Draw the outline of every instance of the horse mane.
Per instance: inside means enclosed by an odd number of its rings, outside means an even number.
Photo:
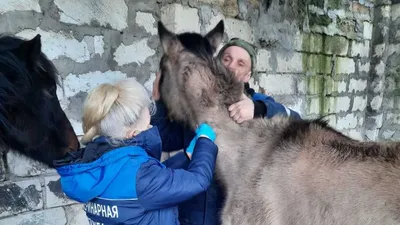
[[[399,161],[400,157],[400,143],[387,143],[379,144],[375,142],[363,142],[355,140],[347,136],[330,126],[327,119],[322,116],[316,119],[306,119],[298,120],[289,118],[289,123],[281,133],[276,145],[276,146],[280,146],[288,142],[299,142],[297,141],[305,142],[314,139],[326,146],[322,149],[328,149],[335,157],[333,162],[340,163],[349,160],[357,160],[361,161],[370,160],[376,160],[393,163]]]

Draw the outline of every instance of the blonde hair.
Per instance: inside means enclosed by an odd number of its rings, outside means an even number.
[[[90,91],[90,92],[85,101],[83,109],[83,124],[82,124],[84,135],[80,141],[85,144],[91,141],[96,135],[103,135],[115,139],[123,139],[126,135],[127,129],[136,123],[140,116],[143,109],[150,106],[151,102],[150,98],[145,88],[133,78],[130,78],[119,81],[113,85],[108,83],[102,84]]]

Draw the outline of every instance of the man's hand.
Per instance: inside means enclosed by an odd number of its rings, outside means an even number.
[[[160,99],[159,87],[159,83],[161,75],[160,71],[159,70],[156,74],[156,77],[153,83],[152,98],[152,99],[156,101]]]
[[[230,115],[233,119],[235,121],[238,123],[241,123],[245,121],[253,119],[254,115],[254,106],[255,108],[253,101],[244,94],[242,94],[241,101],[231,105],[228,109],[230,111]]]

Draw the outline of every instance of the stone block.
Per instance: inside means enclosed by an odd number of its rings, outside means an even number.
[[[257,71],[271,71],[270,59],[271,57],[271,52],[264,49],[260,49],[258,52],[257,57]]]
[[[308,114],[322,114],[324,109],[323,110],[324,103],[322,99],[320,98],[309,98],[307,102],[308,104],[306,108],[308,112]]]
[[[370,40],[372,39],[373,25],[372,23],[364,21],[363,24],[364,29],[363,30],[363,35],[364,39]]]
[[[14,151],[9,151],[7,154],[7,162],[9,170],[13,175],[20,177],[25,177],[34,176],[46,173],[54,172],[55,170],[51,169],[46,165],[35,160],[29,158],[25,156]]]
[[[225,0],[223,6],[222,5],[222,9],[224,13],[224,15],[225,15],[229,17],[235,17],[239,14],[239,10],[238,1],[236,0]]]
[[[336,128],[340,130],[349,129],[353,129],[357,127],[358,123],[357,117],[353,114],[349,114],[343,117],[339,117],[337,120]]]
[[[93,58],[97,53],[101,58],[104,52],[104,37],[102,36],[93,36],[95,37],[89,36],[84,36],[84,39],[87,44],[90,55],[91,58]]]
[[[139,66],[143,64],[147,58],[155,54],[155,50],[151,48],[147,45],[148,40],[149,39],[145,38],[139,41],[135,42],[131,45],[126,46],[122,43],[116,50],[114,54],[114,59],[118,64],[120,66],[126,65],[131,63],[135,63],[139,65]],[[131,54],[134,53],[136,54]]]
[[[203,28],[202,31],[204,33],[208,32],[212,29],[222,20],[226,21],[225,20],[225,17],[218,9],[207,6],[200,6],[200,16],[202,23]]]
[[[146,32],[151,34],[152,35],[156,35],[157,33],[156,21],[154,17],[151,13],[141,12],[137,12],[136,14],[136,18],[135,20],[137,25],[144,28],[146,31]]]
[[[68,74],[63,83],[64,83],[65,96],[68,98],[74,96],[80,92],[87,92],[99,85],[105,83],[113,83],[118,81],[127,77],[126,74],[119,71],[109,71],[111,70],[105,72],[95,71],[84,74],[76,75],[78,74]]]
[[[65,206],[64,208],[66,216],[68,223],[65,225],[88,225],[90,224],[88,219],[84,210],[84,205],[80,204],[73,204],[75,205]]]
[[[306,84],[307,94],[312,95],[319,95],[323,93],[325,86],[325,80],[323,76],[308,76],[306,79]]]
[[[173,32],[178,33],[190,31],[193,32],[200,32],[200,24],[198,12],[198,9],[180,5],[181,4],[170,4],[166,5],[161,8],[161,20],[168,29]]]
[[[66,1],[64,0],[54,0],[55,5],[57,6],[60,11],[60,21],[66,23],[80,25],[89,25],[98,24],[104,27],[109,27],[118,30],[122,30],[128,27],[127,21],[128,19],[128,7],[124,0],[116,0],[112,1],[106,0],[89,1],[71,0]]]
[[[370,20],[371,18],[370,13],[370,9],[366,6],[361,4],[357,1],[352,1],[351,4],[351,10],[354,14],[355,18],[359,20]]]
[[[400,124],[400,114],[388,112],[386,115],[386,121],[391,124]]]
[[[325,37],[324,46],[324,52],[327,54],[334,54],[342,56],[346,56],[348,51],[349,42],[345,37],[337,36],[327,36]]]
[[[359,68],[359,72],[369,72],[370,70],[370,62],[368,62],[364,64],[360,64]]]
[[[304,71],[309,73],[316,74],[330,74],[332,69],[332,65],[331,64],[332,58],[328,56],[323,55],[309,54],[303,54],[301,58],[300,52],[296,54],[299,54],[295,61],[287,62],[291,64],[290,65],[286,65],[294,68],[298,68],[297,72],[301,71],[301,69],[300,65],[303,65]]]
[[[379,95],[376,96],[371,100],[370,105],[373,110],[379,110],[381,108],[383,100],[383,97]]]
[[[392,138],[396,132],[397,131],[390,130],[386,130],[382,132],[382,137],[385,141],[386,140],[392,139]]]
[[[52,208],[54,209],[50,209],[33,212],[28,213],[15,216],[16,217],[11,217],[3,219],[0,219],[0,224],[9,225],[62,225],[66,225],[67,221],[64,210],[63,208]]]
[[[354,99],[352,111],[364,111],[367,105],[367,97],[365,96],[358,96],[354,97]]]
[[[289,56],[284,55],[280,54],[277,55],[277,67],[276,72],[281,73],[299,73],[303,72],[302,63],[303,65],[303,57],[304,55],[300,53],[295,52]]]
[[[374,51],[374,52],[373,56],[376,57],[382,57],[386,47],[386,44],[384,43],[380,44],[378,44],[374,46],[373,45]]]
[[[7,216],[19,213],[43,208],[43,203],[42,190],[41,185],[38,179],[31,179],[29,180],[20,181],[14,182],[8,182],[0,184],[0,217]],[[16,224],[14,223],[3,223],[6,224]],[[1,220],[0,219],[0,224],[3,224]]]
[[[371,116],[367,117],[366,122],[370,126],[376,128],[381,128],[383,124],[383,113],[382,113],[380,114],[379,114],[375,116]]]
[[[355,64],[354,60],[350,58],[338,57],[337,56],[336,63],[336,74],[350,74],[355,73]]]
[[[307,76],[305,77],[301,77],[297,82],[297,86],[298,94],[302,95],[306,94],[306,93],[308,89],[308,85],[307,87],[308,83]]]
[[[303,34],[302,47],[302,51],[313,53],[322,53],[324,45],[323,46],[324,40],[324,36],[320,35],[322,34],[317,34],[311,33],[309,34],[305,33],[307,34]]]
[[[349,92],[354,92],[352,91],[358,92],[362,92],[367,91],[367,80],[357,79],[350,79],[349,88]]]
[[[350,39],[356,39],[357,35],[356,30],[356,22],[353,18],[349,18],[343,19],[337,18],[336,22],[337,26],[336,26],[339,32],[337,32],[341,35],[345,36]]]
[[[326,106],[328,114],[329,113],[334,113],[347,112],[350,107],[350,97],[346,96],[343,96],[339,97],[331,97],[327,99],[327,106]]]
[[[372,130],[367,130],[365,131],[366,139],[372,141],[377,141],[377,140],[379,136],[379,129],[374,129]]]
[[[325,94],[342,93],[346,92],[347,88],[347,82],[343,80],[336,80],[329,76],[327,76],[324,78],[325,80],[324,82]]]
[[[375,69],[374,67],[376,75],[380,76],[384,75],[386,66],[385,64],[381,59],[379,63],[380,64],[375,65]]]
[[[264,88],[266,90],[271,93],[275,95],[286,95],[295,94],[295,81],[293,75],[270,75],[262,74],[259,78],[260,87]]]
[[[21,37],[30,39],[39,34],[41,35],[42,45],[42,49],[44,53],[51,60],[58,59],[62,57],[66,57],[81,63],[90,60],[91,52],[90,54],[88,45],[85,40],[79,41],[75,39],[71,33],[60,32],[46,31],[42,30],[38,27],[36,30],[28,29],[22,31],[16,34],[16,35]]]
[[[356,56],[363,57],[369,57],[370,45],[370,41],[366,41],[362,42],[353,41],[352,43],[351,54],[352,57],[358,57]]]
[[[72,200],[66,196],[62,189],[60,181],[60,177],[59,175],[55,175],[53,176],[48,176],[44,178],[45,180],[45,184],[46,204],[46,208],[51,208],[59,206],[68,205],[73,204],[78,202]]]
[[[226,18],[224,22],[226,26],[226,32],[229,39],[234,38],[240,38],[251,43],[255,42],[254,41],[253,33],[252,29],[248,23],[247,21],[239,20],[238,19]]]
[[[27,11],[42,12],[39,4],[39,0],[1,0],[0,3],[0,15],[6,13],[6,12],[17,11]]]
[[[348,131],[347,134],[349,137],[359,141],[363,141],[363,137],[362,133],[360,129],[352,129]]]

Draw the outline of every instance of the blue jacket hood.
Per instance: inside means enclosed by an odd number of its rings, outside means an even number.
[[[161,138],[160,138],[157,127],[152,127],[132,139],[124,140],[123,144],[117,146],[109,144],[106,137],[100,137],[89,143],[86,147],[74,152],[69,153],[62,159],[54,162],[58,173],[61,177],[61,187],[68,197],[79,202],[87,202],[96,197],[102,194],[120,171],[128,160],[132,157],[137,158],[139,163],[147,160],[149,156],[160,160],[162,148]]]

